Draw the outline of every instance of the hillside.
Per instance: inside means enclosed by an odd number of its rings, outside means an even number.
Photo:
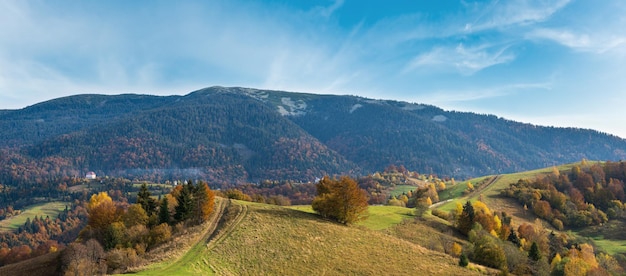
[[[393,163],[422,172],[460,178],[520,171],[580,160],[584,158],[596,160],[626,160],[626,140],[591,130],[543,127],[515,122],[489,115],[445,111],[433,106],[385,100],[375,100],[352,96],[321,95],[240,88],[209,87],[183,96],[162,97],[130,94],[113,96],[95,95],[80,95],[56,99],[17,110],[6,110],[0,113],[0,153],[0,183],[11,185],[39,182],[43,179],[82,175],[89,171],[104,175],[156,180],[193,178],[207,180],[212,183],[229,183],[256,182],[266,179],[309,181],[326,174],[342,174],[361,175],[379,171]]]
[[[457,259],[444,254],[428,250],[422,247],[380,232],[358,227],[348,227],[323,220],[312,214],[280,207],[242,202],[234,202],[229,210],[232,221],[225,226],[217,236],[192,254],[187,254],[177,261],[170,263],[159,263],[135,274],[140,275],[259,275],[299,275],[303,274],[346,275],[399,275],[416,271],[430,275],[472,275],[473,271],[457,266]]]
[[[568,225],[567,220],[568,216],[560,217],[565,223],[565,229],[558,229],[551,220],[538,215],[539,213],[531,204],[527,204],[528,209],[524,209],[524,204],[512,196],[505,196],[505,191],[520,181],[532,183],[537,180],[542,180],[537,182],[546,185],[548,179],[553,179],[556,172],[565,178],[578,168],[585,172],[604,166],[613,165],[614,174],[607,173],[613,184],[620,182],[619,188],[609,188],[605,180],[601,179],[605,175],[596,170],[594,176],[597,181],[594,188],[598,193],[602,193],[613,202],[622,202],[622,199],[617,199],[604,192],[610,190],[614,196],[623,195],[624,187],[623,181],[625,174],[614,169],[618,167],[623,168],[623,163],[609,163],[584,161],[540,169],[515,173],[489,176],[472,179],[465,182],[459,182],[453,187],[449,187],[448,193],[442,193],[443,204],[434,207],[443,210],[452,211],[457,203],[462,204],[469,200],[473,202],[479,199],[492,209],[505,212],[512,218],[516,225],[520,225],[524,223],[532,224],[538,219],[544,227],[553,232],[566,232],[570,239],[591,244],[595,247],[598,252],[605,252],[618,257],[624,262],[623,257],[626,251],[624,228],[626,221],[623,210],[619,210],[615,213],[615,207],[603,205],[601,196],[591,196],[591,190],[584,191],[585,205],[583,209],[586,215],[591,217],[593,213],[587,213],[586,209],[595,210],[594,204],[598,205],[597,209],[609,213],[608,220],[596,225],[592,221],[588,221],[588,225]],[[465,189],[467,182],[478,184],[475,191],[466,195],[461,195],[460,190]],[[542,194],[541,199],[551,201],[554,197],[549,196],[538,186],[534,186],[533,191]],[[568,208],[571,213],[579,208],[569,203]],[[570,200],[570,195],[574,193],[570,190],[567,196],[563,195],[563,199]],[[613,169],[605,168],[609,172]]]

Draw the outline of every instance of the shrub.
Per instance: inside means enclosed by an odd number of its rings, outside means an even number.
[[[165,223],[163,223],[159,225],[150,230],[150,246],[152,247],[156,245],[160,244],[168,240],[171,236],[171,230],[169,225]]]
[[[449,220],[450,218],[450,214],[448,212],[438,209],[432,209],[432,211],[431,211],[433,215],[443,219],[445,220]]]
[[[469,260],[467,256],[463,253],[461,253],[459,260],[459,265],[463,267],[467,267],[469,263]]]

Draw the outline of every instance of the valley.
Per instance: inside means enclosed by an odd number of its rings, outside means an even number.
[[[337,274],[404,274],[419,271],[431,275],[496,274],[500,272],[519,274],[565,273],[574,269],[591,273],[621,274],[626,266],[626,238],[620,233],[626,219],[625,195],[626,163],[608,161],[626,159],[626,140],[591,130],[543,127],[520,123],[492,116],[448,111],[429,105],[349,96],[321,95],[231,87],[210,87],[182,96],[163,97],[140,95],[79,95],[56,99],[19,110],[0,112],[0,125],[10,130],[0,134],[0,274],[25,275],[47,270],[52,276],[60,273],[166,275]],[[339,212],[364,205],[367,212],[349,215]],[[361,198],[343,206],[339,199]],[[350,196],[336,194],[351,189]]]

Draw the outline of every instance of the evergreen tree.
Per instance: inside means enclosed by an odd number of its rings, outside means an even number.
[[[159,210],[159,224],[164,223],[168,223],[169,225],[170,219],[170,215],[168,207],[169,202],[167,197],[164,197],[161,202]]]
[[[151,196],[151,195],[150,191],[149,191],[146,183],[143,183],[137,195],[137,201],[136,203],[140,204],[148,216],[151,216],[154,212],[156,208],[156,202]]]
[[[193,197],[192,199],[193,187],[190,181],[189,183],[183,185],[183,187],[176,199],[177,199],[178,204],[175,209],[174,219],[178,222],[184,221],[190,218],[193,213],[194,206]]]
[[[533,242],[530,248],[529,254],[529,258],[534,261],[538,261],[542,257],[537,244],[536,242]]]
[[[521,242],[515,231],[512,229],[511,228],[510,233],[507,239],[509,241],[516,245],[519,248],[521,246]]]
[[[463,267],[467,267],[469,263],[469,260],[465,253],[461,253],[459,260],[459,265]]]
[[[465,205],[463,206],[463,210],[457,221],[458,228],[463,234],[467,235],[472,228],[474,222],[475,216],[475,212],[473,207],[470,201],[467,201]]]

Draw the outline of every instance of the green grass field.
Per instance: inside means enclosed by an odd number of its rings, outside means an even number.
[[[601,250],[609,254],[626,254],[626,234],[624,230],[626,223],[620,220],[613,220],[598,226],[587,227],[576,231],[568,231],[568,234],[577,238],[580,238],[592,243]]]
[[[36,216],[40,216],[54,218],[61,212],[62,212],[69,203],[65,202],[49,202],[30,206],[24,209],[22,213],[16,216],[5,219],[0,222],[0,231],[13,231],[17,229],[21,226],[26,222],[27,218],[31,218],[31,220]]]
[[[390,195],[397,197],[398,196],[403,194],[404,193],[408,193],[409,191],[413,191],[417,189],[418,189],[418,187],[410,185],[396,185],[394,189],[390,191]]]
[[[439,193],[439,197],[440,201],[462,197],[464,192],[467,188],[467,183],[470,182],[476,187],[474,188],[479,188],[477,184],[481,183],[491,176],[484,176],[477,178],[471,179],[466,181],[458,182],[454,185],[449,186],[444,190]],[[446,184],[449,185],[449,183]]]
[[[170,188],[170,189],[174,187],[173,185],[167,184],[151,183],[147,183],[145,184],[149,187],[157,187],[166,188]],[[135,188],[139,188],[144,184],[142,183],[134,183],[131,185]]]

